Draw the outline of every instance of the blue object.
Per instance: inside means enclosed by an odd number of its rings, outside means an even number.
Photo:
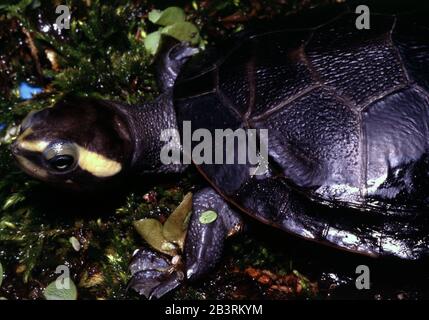
[[[2,123],[0,123],[0,133],[6,126],[6,125]]]
[[[27,83],[26,82],[22,82],[19,86],[19,95],[21,99],[28,100],[26,99],[31,99],[33,95],[40,93],[44,90],[43,89],[39,87],[35,87],[31,86]]]

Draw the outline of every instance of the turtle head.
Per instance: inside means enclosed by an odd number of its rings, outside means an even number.
[[[49,183],[53,185],[78,190],[94,189],[107,184],[122,175],[128,168],[132,159],[133,147],[129,125],[125,117],[119,110],[117,103],[93,99],[67,98],[53,107],[30,113],[22,122],[19,136],[13,144],[11,150],[20,168],[27,173],[35,178]]]

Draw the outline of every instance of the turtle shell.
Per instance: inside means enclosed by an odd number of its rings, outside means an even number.
[[[415,19],[388,15],[372,15],[370,30],[358,30],[355,25],[356,13],[343,13],[324,23],[310,28],[283,28],[245,36],[234,42],[231,47],[213,52],[209,51],[193,58],[186,64],[175,86],[174,97],[180,129],[184,121],[190,121],[193,130],[204,128],[216,136],[216,129],[268,129],[268,142],[269,170],[263,175],[251,175],[251,163],[217,164],[212,154],[214,164],[206,163],[196,166],[218,192],[237,207],[264,222],[309,239],[372,255],[388,254],[411,259],[419,258],[427,254],[429,241],[427,208],[429,196],[428,122],[429,118],[429,30]],[[198,146],[198,140],[191,143]]]

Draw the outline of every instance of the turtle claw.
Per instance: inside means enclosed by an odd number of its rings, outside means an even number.
[[[184,278],[184,274],[180,269],[180,263],[173,263],[172,261],[180,261],[176,257],[171,261],[163,255],[160,253],[149,250],[144,247],[136,252],[129,267],[132,277],[128,284],[127,290],[132,289],[149,299],[154,298],[160,298],[180,285]]]
[[[159,56],[156,60],[157,68],[157,80],[162,92],[166,92],[168,89],[172,88],[179,73],[182,67],[190,57],[197,54],[200,50],[194,47],[191,47],[189,43],[185,42],[179,42],[175,39],[171,37],[164,37],[162,42]]]
[[[157,270],[147,270],[145,271],[141,271],[135,274],[130,281],[128,287],[134,290],[141,295],[145,296],[148,299],[156,298],[156,299],[160,298],[172,290],[178,287],[181,283],[180,277],[177,271],[171,274],[162,272]]]
[[[200,49],[193,47],[191,47],[189,43],[185,42],[181,42],[175,46],[171,49],[169,59],[172,60],[179,61],[183,64],[188,58],[200,52]]]

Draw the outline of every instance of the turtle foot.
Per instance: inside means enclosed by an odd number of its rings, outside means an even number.
[[[132,277],[128,285],[128,289],[132,289],[149,299],[156,298],[160,298],[180,285],[184,279],[184,274],[181,269],[182,267],[179,256],[174,257],[171,261],[165,256],[163,254],[144,248],[137,250],[134,256],[129,267],[132,275]]]

